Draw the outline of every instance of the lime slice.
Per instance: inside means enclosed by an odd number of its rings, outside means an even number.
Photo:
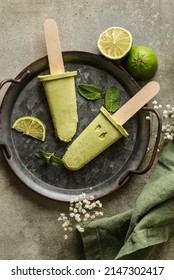
[[[44,141],[46,136],[46,127],[44,123],[39,119],[35,117],[31,116],[24,116],[17,119],[12,126],[12,128],[26,135],[30,136],[39,140]]]
[[[132,44],[132,37],[131,33],[127,30],[121,27],[110,27],[102,33],[101,34],[99,37],[97,45],[100,52],[106,57],[113,60],[117,60],[122,58],[126,56],[126,54],[130,51]]]

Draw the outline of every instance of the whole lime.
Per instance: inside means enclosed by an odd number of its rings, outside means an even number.
[[[128,72],[136,79],[141,80],[147,80],[152,78],[155,74],[157,70],[158,66],[158,60],[156,55],[152,49],[148,47],[144,46],[133,46],[130,51],[128,55],[123,62],[123,65]]]

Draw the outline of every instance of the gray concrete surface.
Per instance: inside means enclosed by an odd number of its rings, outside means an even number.
[[[155,78],[161,85],[161,92],[158,99],[162,105],[174,102],[174,96],[173,92],[174,84],[174,30],[173,26],[174,18],[174,0],[168,0],[97,0],[68,0],[64,1],[58,0],[0,0],[0,80],[7,78],[13,78],[26,66],[46,54],[43,36],[43,23],[45,19],[52,18],[56,20],[61,31],[62,50],[80,50],[98,53],[96,45],[99,34],[107,28],[113,26],[122,26],[131,31],[134,39],[134,44],[145,45],[153,48],[159,58],[159,68]],[[68,240],[64,241],[60,225],[57,221],[59,213],[67,211],[67,204],[51,201],[34,193],[17,180],[7,167],[2,155],[0,153],[0,259],[72,259],[76,260],[85,258],[81,241],[78,235],[74,230]],[[144,186],[152,170],[140,177],[135,176],[120,190],[102,200],[105,217],[132,208],[137,198]],[[174,238],[164,244],[157,246],[151,259],[174,259]],[[0,100],[2,99],[7,87],[6,85],[1,91]]]

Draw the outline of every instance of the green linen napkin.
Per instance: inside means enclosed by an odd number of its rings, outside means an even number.
[[[91,222],[85,225],[85,229],[81,236],[83,241],[86,258],[96,260],[118,260],[125,259],[129,260],[134,259],[148,259],[155,245],[165,242],[169,239],[170,236],[174,236],[174,142],[170,140],[163,148],[153,172],[151,176],[137,200],[134,209],[111,217],[99,219]]]

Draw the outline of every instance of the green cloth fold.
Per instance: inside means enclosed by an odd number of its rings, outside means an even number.
[[[111,217],[99,219],[91,222],[85,225],[85,231],[81,235],[83,241],[86,258],[96,260],[118,260],[125,259],[129,260],[134,259],[148,259],[155,245],[165,242],[172,236],[174,236],[174,142],[170,140],[163,148],[151,176],[137,200],[134,208],[124,213],[118,214]]]

